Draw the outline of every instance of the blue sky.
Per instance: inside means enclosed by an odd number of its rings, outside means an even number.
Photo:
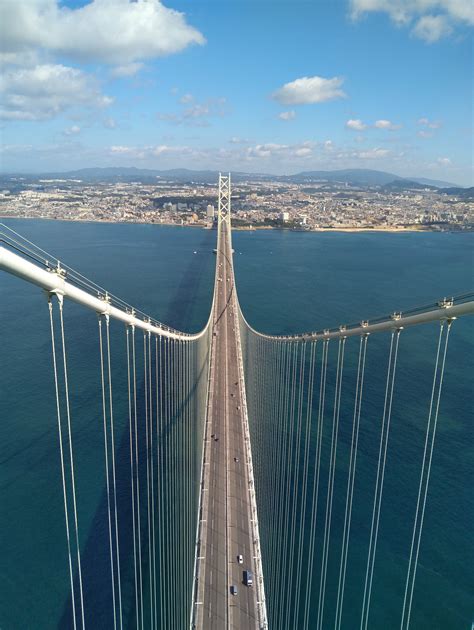
[[[4,171],[31,171],[65,170],[90,166],[133,166],[164,169],[178,167],[277,173],[292,173],[309,169],[368,168],[386,170],[405,176],[427,176],[472,186],[472,45],[473,5],[463,0],[338,0],[334,1],[234,0],[193,1],[171,0],[163,4],[155,0],[96,0],[92,2],[45,0],[4,0],[0,8],[2,65],[0,122],[2,150],[0,168]]]

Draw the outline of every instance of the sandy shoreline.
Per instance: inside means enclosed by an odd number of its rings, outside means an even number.
[[[401,227],[358,227],[316,228],[305,230],[301,230],[283,227],[265,226],[246,227],[242,226],[233,226],[233,231],[240,231],[251,232],[265,230],[282,230],[291,232],[320,233],[328,232],[351,233],[356,233],[360,232],[369,233],[397,233],[416,232],[420,233],[445,232],[458,232],[463,231],[468,232],[471,230],[458,230],[454,229],[436,230],[424,227],[413,226]],[[31,216],[22,216],[0,215],[0,220],[7,219],[28,219],[48,221],[63,221],[85,223],[101,223],[122,224],[168,226],[176,227],[209,229],[206,225],[198,224],[186,224],[182,225],[170,222],[150,223],[143,221],[117,221],[100,219],[58,218]]]

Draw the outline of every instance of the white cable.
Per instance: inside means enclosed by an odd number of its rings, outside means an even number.
[[[118,595],[119,605],[119,621],[121,630],[123,626],[122,603],[121,576],[120,560],[119,541],[118,515],[117,504],[116,474],[115,457],[114,415],[113,410],[113,396],[112,381],[111,362],[110,339],[110,319],[107,314],[105,317],[106,325],[107,362],[108,370],[108,381],[109,401],[110,421],[111,441],[112,463],[112,475],[114,503],[115,525],[116,558],[117,568]]]
[[[77,558],[79,582],[82,620],[83,630],[85,627],[85,622],[83,592],[82,576],[79,539],[77,509],[75,485],[74,460],[73,456],[72,435],[70,409],[69,396],[68,377],[66,351],[65,340],[63,314],[63,304],[62,297],[59,301],[59,306],[61,333],[62,349],[64,376],[65,396],[69,442],[70,465],[71,481],[73,504],[73,509],[75,528],[75,533],[77,552]]]
[[[153,606],[152,587],[153,583],[152,570],[151,541],[151,507],[150,484],[150,447],[149,424],[148,391],[148,383],[149,379],[148,370],[148,360],[147,333],[143,332],[143,363],[144,385],[145,421],[145,446],[146,480],[146,494],[147,500],[146,505],[148,538],[147,542],[148,552],[149,595],[150,613],[150,627],[153,630]]]
[[[377,471],[376,487],[374,496],[374,500],[367,567],[364,588],[364,597],[361,621],[361,629],[367,630],[370,607],[370,603],[379,525],[382,499],[386,458],[389,434],[394,387],[400,334],[400,328],[392,333],[391,340],[384,404]]]
[[[135,484],[134,461],[133,420],[132,407],[131,369],[130,364],[131,360],[129,326],[126,326],[126,333],[127,355],[127,370],[128,392],[129,420],[129,433],[130,455],[131,485],[132,511],[133,539],[134,561],[135,595],[136,617],[136,626],[138,630],[139,626],[139,609],[138,586],[137,553],[136,524],[135,519]]]
[[[321,460],[322,443],[324,423],[324,416],[327,374],[327,364],[329,340],[323,341],[323,349],[321,361],[321,369],[318,408],[318,417],[316,445],[316,458],[315,471],[313,475],[312,505],[310,521],[311,525],[308,555],[309,560],[307,570],[304,614],[303,621],[303,630],[308,630],[310,617],[312,584],[313,576],[315,540],[317,526],[317,522]]]
[[[320,598],[318,608],[318,628],[322,629],[323,624],[328,561],[332,519],[332,510],[334,491],[334,483],[337,455],[340,408],[345,349],[346,337],[339,340],[335,395],[334,402],[333,422],[331,442],[331,456],[326,509],[326,517],[323,548],[323,560],[322,573],[320,585]]]
[[[113,553],[111,507],[110,500],[109,464],[108,459],[108,443],[107,420],[105,386],[104,366],[103,347],[102,324],[101,316],[99,314],[98,322],[99,336],[100,358],[101,387],[104,437],[104,448],[105,468],[106,482],[107,504],[109,539],[110,564],[111,570],[112,598],[113,608],[114,630],[117,626],[116,617],[115,581],[115,574]]]
[[[304,443],[303,472],[303,480],[301,506],[300,533],[298,549],[298,556],[296,586],[295,585],[296,600],[294,608],[295,611],[293,623],[293,627],[298,627],[302,609],[300,604],[302,592],[301,585],[302,575],[304,543],[306,536],[306,520],[307,498],[308,479],[309,457],[311,437],[312,406],[313,402],[314,370],[317,342],[312,342],[310,348],[309,371],[308,375],[306,419]]]
[[[59,444],[61,467],[63,491],[66,531],[71,591],[71,598],[73,617],[73,622],[74,630],[76,630],[76,614],[75,595],[71,548],[68,508],[67,503],[67,495],[65,474],[64,456],[62,438],[62,428],[60,404],[59,389],[58,374],[56,356],[55,339],[52,302],[50,297],[48,301],[52,348],[53,368],[55,384],[57,417],[58,423]]]
[[[431,436],[429,447],[429,451],[428,464],[423,492],[422,493],[423,478],[426,465],[426,454],[427,456],[431,420],[435,395],[438,367],[441,343],[444,327],[444,323],[441,325],[438,345],[429,412],[421,473],[411,547],[403,607],[401,628],[403,628],[404,617],[407,599],[407,592],[409,591],[406,621],[406,630],[409,628],[411,615],[413,597],[423,525],[431,468],[433,452],[436,434],[439,410],[445,367],[447,351],[452,320],[448,320],[447,329],[439,378],[435,413],[432,425]],[[420,500],[422,494],[423,494],[421,514],[419,521],[418,533],[415,541],[416,524],[418,519]],[[413,562],[413,568],[410,587],[409,586],[410,571],[412,563],[413,551],[414,546],[416,546],[415,558]]]
[[[285,627],[290,627],[289,621],[291,616],[290,612],[292,607],[290,604],[293,600],[294,583],[293,576],[295,565],[296,516],[298,508],[299,480],[299,471],[301,440],[301,431],[303,407],[303,402],[305,371],[306,341],[302,344],[299,344],[299,373],[297,390],[296,411],[296,440],[293,475],[293,501],[290,532],[289,563],[289,570],[287,578],[288,583],[287,602],[285,621]]]
[[[139,459],[138,432],[137,396],[136,361],[135,334],[135,329],[132,327],[132,364],[133,386],[133,412],[134,422],[135,444],[135,472],[136,494],[137,516],[138,561],[139,588],[140,596],[140,616],[142,630],[144,626],[143,585],[142,566],[143,558],[142,558],[141,535],[141,520],[140,497],[140,485],[139,480],[140,476]]]
[[[342,619],[342,615],[348,554],[349,546],[352,510],[357,457],[362,398],[365,372],[365,364],[368,335],[364,335],[360,340],[359,354],[354,409],[349,468],[347,485],[342,546],[338,585],[335,624],[335,630],[340,630]]]

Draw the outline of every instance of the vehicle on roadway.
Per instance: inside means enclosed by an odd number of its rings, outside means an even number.
[[[243,564],[243,557],[240,553],[237,557],[237,560],[239,564]]]
[[[233,585],[231,585],[230,590],[231,594],[233,595],[237,595],[238,591],[237,586]]]
[[[247,570],[243,571],[243,583],[247,586],[249,587],[252,586],[253,582],[253,575],[251,571]]]
[[[214,437],[214,441],[218,441],[219,439],[218,435],[215,435]]]
[[[239,463],[239,461],[240,461],[238,457],[234,457],[234,462]]]

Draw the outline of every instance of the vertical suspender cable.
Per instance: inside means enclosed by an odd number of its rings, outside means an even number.
[[[300,627],[299,620],[301,613],[301,586],[304,544],[306,536],[306,519],[307,497],[309,459],[310,443],[310,434],[312,415],[313,392],[314,380],[314,367],[317,342],[312,342],[310,346],[310,353],[308,373],[308,381],[306,399],[306,422],[304,436],[303,479],[301,505],[301,513],[300,534],[298,548],[298,556],[296,585],[295,589],[296,597],[294,608],[293,628]]]
[[[296,370],[297,362],[298,346],[295,342],[292,346],[291,371],[291,386],[289,390],[287,412],[285,415],[285,425],[288,432],[286,456],[284,462],[286,470],[284,481],[284,487],[285,507],[283,517],[284,522],[283,535],[282,555],[284,564],[283,575],[287,575],[289,563],[288,554],[288,539],[291,499],[292,499],[290,491],[291,483],[291,469],[293,458],[294,416],[295,395],[296,387]],[[286,581],[282,579],[280,582],[280,601],[278,615],[278,619],[282,628],[283,628],[285,605],[289,605],[285,598],[286,592]]]
[[[413,596],[424,518],[427,496],[438,418],[449,338],[452,320],[448,320],[440,372],[438,377],[438,368],[442,338],[444,327],[444,322],[441,323],[432,388],[422,465],[412,539],[402,613],[401,630],[408,630],[410,622]],[[434,400],[436,398],[434,417],[432,423]],[[413,552],[416,547],[415,556],[413,561]],[[419,516],[420,503],[421,507],[421,515]],[[426,465],[428,451],[428,465]],[[405,610],[406,612],[406,623],[405,620]]]
[[[338,585],[335,624],[335,630],[340,630],[341,625],[346,573],[350,534],[352,509],[355,477],[358,447],[358,442],[365,369],[366,351],[367,347],[368,335],[363,335],[360,339],[356,386],[350,453],[349,470],[348,475],[344,521],[342,546]]]
[[[167,338],[165,348],[165,368],[166,422],[166,454],[165,458],[166,490],[166,512],[167,516],[166,539],[165,544],[167,552],[166,562],[165,577],[167,589],[167,613],[165,618],[165,622],[168,627],[172,627],[172,587],[171,534],[172,528],[171,497],[171,449],[170,445],[171,439],[171,386],[170,363],[170,350],[171,340]]]
[[[381,508],[386,460],[392,407],[395,378],[398,353],[399,339],[401,329],[392,332],[389,356],[384,403],[378,461],[376,484],[374,499],[366,574],[364,586],[364,596],[361,620],[361,630],[367,630],[369,614],[377,542]]]
[[[55,384],[57,417],[58,423],[59,444],[61,467],[63,491],[66,531],[71,591],[71,598],[73,618],[73,624],[74,630],[76,630],[76,608],[75,597],[74,580],[72,562],[71,544],[69,522],[65,473],[64,455],[62,437],[62,428],[59,389],[58,373],[56,357],[55,336],[54,330],[53,309],[52,301],[50,295],[48,302],[52,348],[53,367]]]
[[[322,629],[323,625],[328,560],[332,519],[332,510],[334,491],[334,481],[337,457],[338,435],[341,397],[346,337],[339,338],[338,356],[335,391],[331,445],[331,452],[326,509],[325,529],[324,534],[322,572],[320,586],[319,602],[318,609],[318,628]]]
[[[109,471],[108,452],[108,442],[107,419],[105,385],[103,346],[102,323],[102,316],[99,314],[98,322],[99,336],[100,358],[101,388],[103,417],[104,443],[105,468],[106,482],[107,502],[109,541],[110,562],[111,572],[112,598],[113,608],[114,630],[117,626],[116,619],[115,578],[112,535],[112,527],[110,493]]]
[[[310,521],[311,525],[308,555],[308,563],[306,579],[306,587],[303,626],[303,630],[307,630],[309,626],[311,607],[311,598],[313,574],[314,558],[315,541],[317,526],[317,519],[321,462],[321,456],[323,432],[326,389],[328,350],[329,340],[324,340],[321,362],[321,369],[318,408],[315,469],[313,475],[313,482],[311,508],[311,516]]]
[[[77,551],[77,558],[79,582],[81,607],[82,623],[84,629],[85,623],[82,577],[80,550],[78,528],[77,506],[76,499],[75,484],[74,461],[73,456],[72,435],[69,396],[67,364],[65,340],[63,314],[63,300],[61,295],[59,302],[59,307],[61,334],[62,352],[64,375],[65,396],[69,439],[69,448],[71,472],[71,481],[73,504],[73,510],[75,526],[75,535]]]
[[[115,524],[115,536],[116,554],[117,576],[119,611],[119,623],[121,629],[123,626],[122,603],[121,578],[119,539],[118,517],[117,502],[116,474],[115,457],[114,415],[113,410],[113,398],[111,364],[110,335],[110,319],[107,314],[105,317],[106,325],[106,336],[108,379],[109,407],[110,417],[111,452],[112,456],[112,476],[113,488]]]
[[[143,584],[143,578],[142,561],[143,563],[141,540],[141,520],[140,497],[140,485],[139,481],[140,477],[139,452],[138,435],[137,391],[136,364],[135,329],[132,326],[132,365],[133,387],[133,412],[134,422],[135,444],[135,480],[136,490],[137,512],[137,527],[138,549],[138,568],[139,580],[140,602],[140,607],[141,627],[144,628]]]
[[[296,415],[296,427],[295,452],[293,474],[293,501],[290,532],[289,563],[287,601],[288,602],[285,613],[285,627],[290,627],[291,610],[295,608],[295,602],[293,598],[297,595],[294,589],[294,584],[293,575],[295,567],[295,551],[296,529],[297,525],[296,516],[298,509],[298,495],[300,491],[299,482],[300,455],[301,443],[301,431],[303,407],[304,382],[305,372],[306,342],[298,344],[300,351],[298,373],[297,398],[295,399]]]
[[[138,585],[137,552],[137,546],[135,510],[135,475],[133,425],[131,373],[131,367],[130,330],[130,326],[127,326],[126,331],[127,355],[127,370],[128,392],[129,420],[130,459],[131,477],[132,518],[133,534],[134,566],[135,590],[135,597],[137,630],[140,626],[139,622],[140,606],[139,608]]]
[[[147,529],[148,537],[147,541],[148,553],[148,567],[150,617],[150,627],[153,628],[153,608],[152,585],[153,581],[152,572],[151,541],[151,507],[150,484],[150,446],[149,423],[148,388],[149,377],[148,370],[148,360],[147,333],[143,332],[143,363],[144,385],[145,422],[145,453],[146,475],[146,493],[147,501],[146,505],[147,521]]]
[[[149,446],[151,495],[151,528],[152,538],[151,542],[152,568],[152,574],[153,578],[151,588],[151,609],[152,611],[151,626],[156,628],[157,624],[156,617],[156,553],[155,528],[155,489],[154,478],[155,468],[154,464],[153,419],[153,371],[152,352],[151,333],[148,331],[148,368],[149,402],[148,406],[149,416],[149,434],[150,442]]]
[[[281,435],[278,424],[278,402],[281,388],[280,388],[282,364],[282,359],[280,351],[281,344],[276,341],[271,341],[272,349],[272,362],[275,366],[275,370],[272,376],[272,388],[271,405],[268,411],[268,418],[269,422],[268,429],[269,436],[272,441],[271,448],[271,454],[270,469],[267,473],[270,481],[269,492],[269,501],[268,524],[267,528],[268,534],[268,544],[269,570],[266,571],[267,579],[273,580],[276,565],[275,540],[278,534],[277,525],[275,521],[275,484],[278,473],[278,446],[280,435]],[[267,607],[270,602],[273,607],[274,595],[270,593],[271,599],[267,601]]]
[[[162,372],[161,353],[162,341],[161,337],[155,336],[155,387],[156,409],[155,417],[156,427],[156,487],[158,535],[158,560],[159,592],[160,630],[164,629],[163,618],[163,580],[164,576],[163,563],[163,545],[162,541],[163,527],[162,490],[162,473],[161,469],[162,463],[162,443],[163,439],[162,424],[162,414],[163,396],[161,376]],[[156,604],[158,607],[158,600]]]

